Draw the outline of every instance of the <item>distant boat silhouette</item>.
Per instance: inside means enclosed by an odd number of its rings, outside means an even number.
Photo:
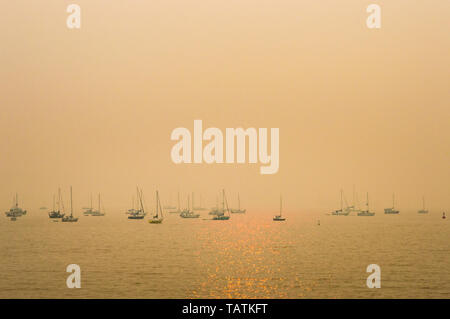
[[[202,196],[200,193],[200,204],[199,206],[195,206],[194,203],[194,192],[192,195],[192,210],[197,211],[203,211],[208,209],[204,207],[202,205]]]
[[[227,201],[226,198],[224,188],[222,191],[222,208],[221,210],[217,210],[216,214],[213,218],[213,220],[229,220],[230,218],[230,214]],[[225,212],[229,213],[227,214],[229,215],[225,215]],[[226,210],[225,207],[225,203],[226,205]]]
[[[62,198],[60,188],[58,188],[58,208],[56,211],[55,206],[55,196],[53,196],[53,207],[52,211],[48,213],[49,218],[53,219],[58,218],[62,218],[66,215],[63,213],[62,214],[61,208]]]
[[[218,197],[216,194],[216,203],[215,207],[212,207],[209,213],[209,215],[216,215],[220,213],[218,201]]]
[[[369,196],[367,192],[366,203],[366,210],[362,210],[356,214],[358,215],[356,216],[374,216],[375,214],[374,212],[370,212],[369,207]]]
[[[273,218],[273,221],[284,221],[287,219],[284,217],[282,217],[282,198],[280,194],[280,208],[279,215],[275,215]]]
[[[156,207],[155,216],[154,214],[150,220],[149,218],[149,223],[156,224],[161,224],[163,220],[163,214],[158,191],[156,191]]]
[[[134,197],[133,199],[132,208],[127,211],[126,214],[129,214],[128,219],[144,219],[145,215],[146,215],[142,201],[142,190],[139,190],[138,186],[137,188],[136,186],[137,192],[137,203],[138,201],[137,209],[134,208]],[[140,205],[140,209],[139,207]]]
[[[168,210],[174,210],[178,208],[174,205],[172,205],[172,194],[170,194],[170,197],[169,204],[164,206],[163,209]]]
[[[179,214],[181,213],[180,202],[180,194],[178,191],[177,197],[177,201],[178,207],[172,207],[174,208],[170,211],[168,212],[171,213],[175,213]]]
[[[420,214],[428,214],[428,210],[425,209],[425,200],[423,195],[423,208],[417,212]]]
[[[350,212],[350,210],[348,209],[344,210],[343,207],[343,192],[342,188],[340,192],[341,198],[341,202],[340,209],[338,210],[333,211],[331,214],[337,216],[348,216]]]
[[[385,214],[399,214],[399,210],[396,210],[395,207],[395,194],[393,194],[393,198],[392,202],[393,202],[392,208],[385,208],[384,211]]]
[[[9,217],[20,217],[24,215],[26,215],[27,211],[20,208],[19,209],[18,202],[18,195],[17,192],[14,198],[14,202],[13,206],[9,211],[5,212],[6,216]]]
[[[238,192],[238,209],[231,209],[231,213],[233,213],[244,214],[246,211],[246,209],[243,209],[243,211],[240,207],[240,197]]]
[[[102,204],[100,192],[98,195],[98,209],[96,211],[92,211],[91,209],[91,216],[105,216],[106,212],[105,214],[104,207],[103,208],[103,212],[101,208],[102,207],[101,202]]]
[[[64,216],[61,221],[64,222],[77,222],[78,220],[78,218],[73,216],[73,209],[72,192],[72,185],[70,188],[70,212],[71,212],[70,216]]]
[[[190,209],[190,205],[189,194],[188,196],[188,203],[187,208],[183,210],[180,214],[180,217],[185,218],[199,218],[200,216],[200,214],[193,213],[195,212],[191,210]],[[192,192],[192,199],[194,195]]]

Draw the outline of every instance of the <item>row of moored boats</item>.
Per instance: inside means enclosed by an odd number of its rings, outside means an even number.
[[[180,203],[180,195],[178,192],[178,207],[172,206],[168,206],[162,207],[158,190],[156,192],[155,209],[148,222],[152,224],[161,224],[164,218],[163,213],[164,209],[170,213],[178,214],[181,218],[199,218],[200,214],[196,211],[206,210],[206,208],[191,206],[191,199],[188,195],[187,207],[182,209]],[[55,221],[70,222],[77,222],[79,218],[73,215],[72,187],[70,187],[70,215],[65,213],[64,203],[60,189],[58,189],[58,194],[53,197],[53,208],[48,214],[49,218]],[[229,220],[232,214],[246,214],[246,209],[241,209],[239,193],[238,196],[238,209],[229,209],[227,198],[223,189],[221,193],[222,199],[221,205],[216,200],[216,206],[210,210],[209,215],[212,215],[212,220]],[[147,215],[147,210],[145,206],[143,191],[137,187],[137,196],[132,201],[132,207],[126,211],[129,220],[143,220]],[[98,196],[98,204],[97,208],[93,208],[93,201],[91,195],[91,205],[84,208],[83,216],[105,216],[105,211],[101,199],[100,193]],[[7,217],[14,221],[19,217],[26,215],[26,210],[22,210],[18,204],[18,195],[16,194],[13,207],[6,213]],[[275,221],[285,221],[286,219],[282,216],[281,209],[281,197],[280,200],[280,213],[272,218]],[[192,194],[192,202],[193,204],[194,194]],[[40,209],[47,209],[45,206]]]
[[[370,211],[369,206],[369,195],[367,192],[366,200],[365,209],[358,208],[357,205],[358,200],[354,191],[353,194],[353,204],[349,206],[344,196],[343,190],[341,190],[341,204],[340,209],[332,211],[330,215],[341,216],[347,216],[353,213],[359,216],[374,216],[375,212]],[[395,208],[395,194],[393,194],[392,199],[392,207],[384,208],[384,214],[391,215],[396,215],[401,212]],[[423,207],[416,212],[419,214],[427,214],[430,212],[426,208],[425,203],[425,199],[426,198],[422,197]],[[442,216],[443,220],[446,218],[445,211]]]

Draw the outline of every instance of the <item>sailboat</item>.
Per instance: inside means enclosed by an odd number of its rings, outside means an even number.
[[[135,207],[136,202],[134,196],[132,196],[132,203],[131,207],[133,207],[129,209],[124,213],[129,215],[132,214],[136,211],[134,207]]]
[[[16,194],[13,201],[14,201],[13,207],[8,211],[6,212],[5,213],[7,217],[14,217],[12,218],[20,217],[24,215],[26,215],[27,211],[20,208],[19,209],[18,202],[18,195],[16,192]]]
[[[353,212],[357,212],[356,213],[360,212],[360,210],[361,209],[357,208],[357,195],[355,191],[355,185],[353,185],[353,202],[351,206],[347,206],[346,210],[349,214]]]
[[[163,209],[167,210],[171,209],[169,210],[173,210],[177,209],[177,207],[173,205],[172,204],[172,194],[170,194],[170,197],[169,204],[163,207]]]
[[[222,193],[222,209],[217,211],[215,217],[214,215],[213,220],[229,220],[230,218],[228,204],[226,200],[225,192],[223,188]],[[225,215],[225,212],[228,212],[228,215]],[[225,203],[226,205],[226,210],[225,207]]]
[[[138,208],[140,205],[140,208],[134,209],[134,206],[133,208],[128,210],[127,212],[128,216],[129,214],[128,219],[144,219],[145,215],[146,215],[142,201],[142,190],[139,190],[138,186],[137,188],[137,196]],[[134,199],[133,201],[133,207],[134,205]]]
[[[86,210],[82,213],[87,216],[92,215],[94,214],[93,203],[92,195],[91,193],[90,200],[90,207],[84,208],[82,208]]]
[[[203,211],[207,209],[202,206],[202,197],[200,194],[200,206],[195,206],[194,203],[194,193],[192,193],[192,209],[195,211]]]
[[[341,208],[332,212],[331,215],[341,216],[345,216],[349,215],[350,212],[347,208],[344,212],[343,205],[343,191],[342,188],[340,193],[341,195]]]
[[[91,216],[105,216],[105,212],[103,211],[102,213],[101,206],[101,196],[99,192],[98,197],[98,210],[94,211],[91,212]]]
[[[148,221],[153,224],[161,224],[163,220],[163,215],[162,208],[160,203],[159,194],[157,190],[156,193],[156,208],[155,215],[150,219]]]
[[[428,210],[425,209],[425,200],[423,196],[423,208],[417,212],[420,214],[428,214]]]
[[[58,208],[59,209],[55,210],[55,196],[53,196],[53,207],[52,211],[48,213],[49,218],[54,219],[63,218],[65,214],[61,212],[61,204],[62,200],[60,188],[58,188],[58,205],[57,203]]]
[[[369,207],[369,196],[367,192],[366,206],[366,210],[362,210],[356,214],[358,215],[356,216],[374,216],[375,214],[374,212],[370,212]]]
[[[199,218],[200,216],[200,214],[197,214],[190,210],[190,206],[189,197],[188,195],[188,204],[187,209],[185,209],[180,213],[180,217],[185,218]],[[192,195],[193,197],[193,194]]]
[[[71,212],[70,216],[65,216],[62,218],[62,222],[77,222],[78,220],[78,218],[73,216],[73,209],[72,192],[72,185],[70,188],[70,212]]]
[[[244,214],[246,211],[246,209],[243,209],[243,211],[240,207],[240,197],[238,192],[238,209],[231,209],[231,213],[237,213]]]
[[[393,201],[392,201],[393,203],[392,208],[385,208],[384,211],[385,214],[399,214],[399,210],[396,210],[395,207],[395,194],[393,194]]]
[[[216,204],[214,208],[213,206],[208,214],[211,215],[216,215],[220,213],[218,201],[218,196],[216,196]]]
[[[275,215],[273,218],[273,221],[285,221],[286,219],[286,218],[282,216],[282,198],[280,194],[280,208],[279,215]]]
[[[176,210],[169,211],[169,213],[175,213],[180,214],[181,211],[180,206],[180,194],[178,191],[177,198],[177,202],[178,206],[177,208],[175,207],[172,208],[174,209],[176,208]]]

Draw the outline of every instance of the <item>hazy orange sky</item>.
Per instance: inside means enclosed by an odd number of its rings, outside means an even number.
[[[34,1],[17,0],[2,2],[0,25],[0,103],[1,107],[0,126],[0,208],[9,209],[14,192],[19,192],[22,207],[32,210],[44,205],[50,206],[53,193],[61,186],[66,191],[73,184],[75,208],[88,205],[90,193],[102,192],[107,208],[129,207],[136,185],[142,186],[149,203],[157,186],[164,202],[177,191],[202,193],[208,207],[214,204],[216,191],[224,187],[231,202],[236,202],[236,191],[241,193],[242,204],[249,208],[277,209],[279,193],[283,193],[286,209],[292,211],[327,210],[339,207],[339,188],[344,188],[350,200],[353,183],[361,196],[368,190],[375,211],[389,206],[394,191],[401,209],[420,209],[422,193],[426,196],[429,209],[450,210],[450,40],[450,1],[360,1],[245,1],[128,1],[108,0]],[[245,165],[219,164],[176,165],[171,161],[170,150],[175,143],[169,139],[173,129],[181,126],[193,130],[193,119],[202,119],[204,127],[256,127],[280,127],[280,169],[276,175],[259,175],[260,164]],[[366,28],[366,6],[371,3],[381,4],[383,25],[378,31]],[[82,11],[81,30],[71,30],[66,27],[66,6],[71,3],[80,4]]]

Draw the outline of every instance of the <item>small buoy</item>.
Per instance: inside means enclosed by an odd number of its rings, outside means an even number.
[[[318,224],[320,227],[320,220],[318,220]]]
[[[442,219],[446,219],[446,216],[444,211],[443,214]]]

